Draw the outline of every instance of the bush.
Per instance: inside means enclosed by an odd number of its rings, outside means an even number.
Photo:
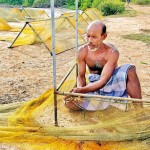
[[[67,0],[67,5],[72,6],[76,5],[75,4],[75,2],[71,0]]]
[[[66,6],[64,7],[71,10],[75,10],[76,9],[74,5],[70,5],[72,6]]]
[[[10,3],[9,2],[8,0],[0,0],[0,4]]]
[[[45,8],[50,7],[50,1],[48,0],[35,0],[33,4],[33,7],[39,8],[43,8],[41,7]]]
[[[22,0],[9,0],[8,3],[12,5],[22,5]]]
[[[136,0],[135,3],[141,5],[150,5],[150,0]]]
[[[91,8],[93,0],[83,0],[80,7],[81,10],[85,10],[87,8]]]
[[[100,8],[101,11],[104,16],[113,15],[118,13],[122,13],[125,9],[125,4],[121,2],[117,1],[113,1],[107,0],[109,1],[105,1],[101,3]]]
[[[35,0],[24,0],[22,5],[26,7],[27,6],[32,6],[34,1]]]
[[[94,8],[96,8],[105,0],[94,0],[92,4],[93,9]]]

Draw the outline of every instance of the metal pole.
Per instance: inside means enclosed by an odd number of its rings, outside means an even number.
[[[76,84],[77,86],[77,82],[78,70],[78,65],[77,61],[78,47],[78,0],[76,0]]]
[[[30,22],[26,22],[24,26],[19,33],[15,39],[12,43],[8,48],[13,48],[13,45],[16,41],[25,28],[29,23]]]
[[[52,57],[52,54],[49,48],[48,47],[39,35],[30,24],[29,22],[28,24],[29,26],[37,36],[41,41],[48,50],[50,53]]]
[[[71,69],[70,69],[66,75],[62,80],[59,85],[58,84],[57,91],[58,91],[64,82],[70,74],[75,67],[76,66],[76,62]]]
[[[55,29],[54,14],[54,0],[50,0],[51,8],[51,16],[52,30],[52,48],[53,62],[53,80],[54,94],[54,114],[55,122],[55,126],[58,126],[57,115],[57,101],[56,86],[56,60],[55,45]]]

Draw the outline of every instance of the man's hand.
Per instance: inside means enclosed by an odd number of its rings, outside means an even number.
[[[82,87],[76,87],[78,88],[74,88],[70,91],[72,92],[75,93],[82,93]]]

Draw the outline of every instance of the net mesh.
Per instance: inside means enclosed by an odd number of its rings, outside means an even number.
[[[84,18],[78,13],[78,31],[81,35],[86,33],[86,28],[84,28],[88,26],[88,24]],[[65,18],[68,19],[68,20],[72,25],[75,29],[76,27],[76,23],[75,22],[76,14],[74,13],[65,13],[61,15],[61,18]]]
[[[0,18],[0,31],[9,31],[11,28],[8,24],[4,19]]]
[[[6,104],[0,107],[0,140],[3,144],[11,146],[20,149],[55,149],[59,150],[66,149],[71,149],[75,150],[78,149],[93,150],[98,149],[107,150],[111,150],[115,149],[120,150],[134,150],[138,149],[147,150],[150,145],[149,136],[150,138],[150,108],[148,107],[140,109],[135,109],[135,107],[131,102],[128,105],[128,111],[122,111],[112,106],[105,110],[97,111],[93,112],[87,111],[72,111],[65,108],[63,102],[64,96],[57,95],[58,109],[58,126],[54,126],[54,109],[53,105],[54,93],[53,89],[50,89],[44,93],[40,96],[27,102],[8,104]],[[59,90],[62,91],[70,91],[74,87],[75,83],[75,69],[62,85]],[[95,101],[95,98],[91,98],[90,101]],[[84,97],[79,98],[84,100]]]
[[[12,22],[25,21],[25,18],[21,11],[17,8],[8,8],[4,7],[6,8],[0,7],[0,13],[1,11],[0,16],[0,18],[2,18],[7,21]]]
[[[46,19],[49,17],[48,16],[43,10],[26,8],[21,12],[25,19],[26,18],[31,19],[30,21],[19,23],[16,25],[9,25],[4,19],[6,18],[0,20],[0,30],[11,32],[15,32],[14,36],[13,34],[12,34],[0,37],[0,40],[12,42],[11,46],[9,47],[14,47],[18,46],[25,45],[33,44],[41,42],[44,43],[47,48],[51,51],[52,51],[51,41],[52,37],[51,28],[51,19]],[[59,18],[55,18],[56,46],[56,52],[57,54],[73,48],[75,47],[76,39],[76,14],[74,13],[63,13]],[[88,24],[87,18],[84,17],[83,12],[82,15],[78,14],[78,41],[79,45],[81,45],[85,43],[85,38],[86,28]],[[86,14],[88,14],[90,18],[95,19],[102,19],[101,15],[100,14],[96,9],[90,9],[87,11],[86,9]],[[16,32],[18,32],[18,35],[16,35]],[[33,22],[33,19],[37,19],[35,20]],[[41,20],[41,18],[43,19],[45,20]]]
[[[84,19],[85,20],[87,21],[85,22],[91,23],[89,22],[99,19],[97,20],[102,20],[104,18],[100,12],[101,11],[99,11],[95,8],[91,8],[89,9],[90,8],[86,9],[87,10],[83,11],[81,15]]]
[[[35,9],[29,8],[24,8],[22,11],[22,15],[27,19],[33,19],[31,20],[37,19],[35,20],[40,19],[48,19],[49,17],[47,13],[43,10],[37,9],[33,8]]]
[[[37,43],[42,42],[48,47],[50,51],[52,50],[51,41],[52,38],[50,37],[52,36],[51,31],[51,20],[47,19],[49,20],[43,20],[30,22],[25,23],[24,26],[23,30],[19,33],[17,34],[20,35],[16,37],[16,34],[9,36],[11,35],[0,37],[0,40],[13,42],[11,45],[11,47],[15,47],[17,46],[33,44]],[[65,17],[66,18],[62,17],[60,18],[56,18],[55,21],[56,27],[55,25],[56,34],[55,32],[56,42],[56,53],[59,53],[70,49],[75,47],[76,40],[75,36],[76,32],[73,20],[71,22]],[[2,29],[8,30],[9,31],[11,27],[9,28],[8,29],[9,25],[5,22],[5,23],[0,20],[2,23]],[[79,45],[80,45],[85,43],[85,41],[81,34],[79,34]],[[12,27],[11,31],[17,31],[16,27]],[[83,31],[81,30],[80,30],[81,32]],[[68,41],[67,43],[65,42]]]

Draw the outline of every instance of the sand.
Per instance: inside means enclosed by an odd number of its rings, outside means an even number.
[[[0,41],[0,76],[0,104],[16,102],[27,101],[34,98],[38,96],[48,89],[53,87],[53,69],[52,58],[47,50],[43,44],[27,45],[18,47],[11,49],[7,47],[10,46],[10,43]],[[135,64],[137,72],[139,77],[142,89],[142,94],[143,98],[150,98],[150,46],[140,41],[125,39],[122,38],[122,35],[130,34],[135,33],[142,33],[146,29],[150,29],[150,7],[133,5],[132,7],[136,10],[138,16],[134,17],[124,17],[112,18],[108,17],[103,20],[106,24],[108,29],[108,35],[106,43],[111,43],[116,46],[120,53],[119,64],[120,65],[127,63]],[[57,55],[57,83],[59,83],[64,76],[68,69],[74,64],[76,55],[75,50],[70,50],[61,54]]]

